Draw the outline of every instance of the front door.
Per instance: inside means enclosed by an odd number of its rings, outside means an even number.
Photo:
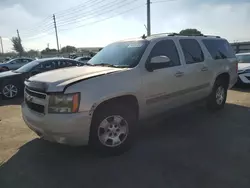
[[[146,107],[148,115],[152,115],[160,113],[180,105],[181,92],[185,87],[185,71],[181,63],[178,52],[176,48],[175,41],[167,39],[169,40],[162,40],[156,43],[153,47],[149,56],[147,63],[149,63],[151,58],[158,56],[165,56],[169,57],[170,61],[167,67],[159,68],[149,73],[146,69],[142,77],[142,79],[145,90]]]

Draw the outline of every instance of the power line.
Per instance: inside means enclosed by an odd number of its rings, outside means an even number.
[[[89,0],[85,2],[69,8],[64,10],[53,13],[57,15],[57,16],[61,16],[67,14],[71,12],[73,12],[80,9],[80,10],[84,10],[81,8],[88,6],[97,2],[98,1],[100,0]]]
[[[94,5],[95,6],[100,3],[104,1],[101,0],[90,0],[84,3],[82,3],[74,7],[72,7],[63,11],[55,13],[57,16],[64,17],[62,16],[77,12],[82,11],[86,11],[83,9],[87,7],[88,8]]]
[[[177,1],[175,0],[161,0],[157,1],[152,1],[151,4],[161,3],[165,3],[173,1]]]
[[[87,18],[87,17],[100,14],[104,9],[104,12],[109,12],[109,8],[110,9],[113,7],[117,9],[117,8],[121,8],[119,7],[125,6],[134,2],[135,2],[139,0],[130,1],[132,0],[127,0],[121,1],[117,3],[116,2],[115,4],[116,0],[113,1],[108,3],[104,5],[98,7],[94,9],[87,11],[86,10],[83,14],[73,15],[75,14],[69,15],[71,16],[66,19],[60,21],[60,18],[58,22],[60,25],[60,23],[68,21],[69,22],[73,22],[74,24],[75,20],[76,19],[83,18],[83,16],[86,20]],[[121,6],[118,6],[119,5]]]
[[[118,8],[120,8],[124,7],[129,4],[131,4],[131,2],[128,2],[128,3],[120,5],[120,6],[115,7],[111,9],[106,9],[106,11],[102,12],[97,12],[97,14],[92,14],[92,15],[90,14],[89,16],[85,17],[82,19],[70,21],[60,24],[58,24],[58,28],[59,27],[67,25],[74,24],[81,22],[85,20],[87,20],[97,17],[99,17],[107,13],[111,13],[118,10]],[[133,2],[137,1],[139,0],[133,0]]]
[[[38,29],[50,26],[52,23],[52,16],[47,16],[47,17],[40,21],[30,27],[25,29],[26,28],[22,29],[22,33],[28,33],[32,32],[37,31],[37,27]]]
[[[74,27],[74,29],[86,26],[87,25],[91,25],[107,20],[113,18],[117,16],[119,16],[134,10],[140,8],[144,7],[145,5],[143,4],[138,6],[137,6],[133,8],[127,10],[114,15],[103,19],[97,20],[99,21],[92,22],[85,24]],[[64,31],[72,29],[73,28],[68,28],[64,29],[59,30],[61,31]]]

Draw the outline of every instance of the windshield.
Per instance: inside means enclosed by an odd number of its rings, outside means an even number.
[[[113,65],[119,67],[135,67],[139,62],[149,42],[145,40],[143,41],[129,41],[112,43],[104,48],[93,57],[88,63],[95,65]]]
[[[248,55],[236,55],[237,59],[238,59],[239,63],[250,63],[250,54]]]
[[[29,63],[28,63],[25,65],[16,70],[15,72],[22,73],[28,72],[34,67],[40,63],[40,61],[35,60],[33,61]]]

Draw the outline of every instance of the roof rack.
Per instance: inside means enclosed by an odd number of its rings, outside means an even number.
[[[201,34],[193,35],[184,35],[177,33],[158,33],[156,34],[150,35],[149,37],[159,36],[163,35],[164,37],[164,35],[169,36],[198,36],[209,37],[222,38],[220,36],[206,35]],[[141,37],[144,39],[145,39],[149,36],[145,36],[145,34]]]

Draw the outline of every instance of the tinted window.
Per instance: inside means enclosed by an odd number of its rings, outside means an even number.
[[[32,70],[33,71],[43,72],[55,69],[56,67],[57,62],[55,61],[48,61],[50,62],[45,62],[41,63]]]
[[[59,61],[58,62],[58,68],[70,67],[71,66],[75,66],[78,64],[76,62],[68,60],[61,60]]]
[[[239,63],[250,63],[250,54],[248,55],[244,55],[246,54],[242,55],[238,54],[240,55],[236,55],[237,59],[238,59]]]
[[[21,63],[20,59],[17,59],[10,61],[12,64],[16,64]]]
[[[218,59],[234,58],[235,57],[234,52],[232,48],[229,43],[225,40],[207,39],[208,40],[203,40],[204,45],[205,45],[213,59],[217,60]]]
[[[174,44],[173,40],[164,40],[157,43],[156,44],[153,48],[150,55],[150,58],[158,56],[167,56],[171,60],[168,67],[171,67],[180,65],[179,55],[178,54],[175,43]]]
[[[22,64],[23,63],[27,63],[33,61],[29,59],[21,59]]]
[[[204,55],[198,42],[194,39],[181,39],[180,42],[180,44],[182,48],[186,62],[186,64],[190,64],[202,62],[204,61]]]

